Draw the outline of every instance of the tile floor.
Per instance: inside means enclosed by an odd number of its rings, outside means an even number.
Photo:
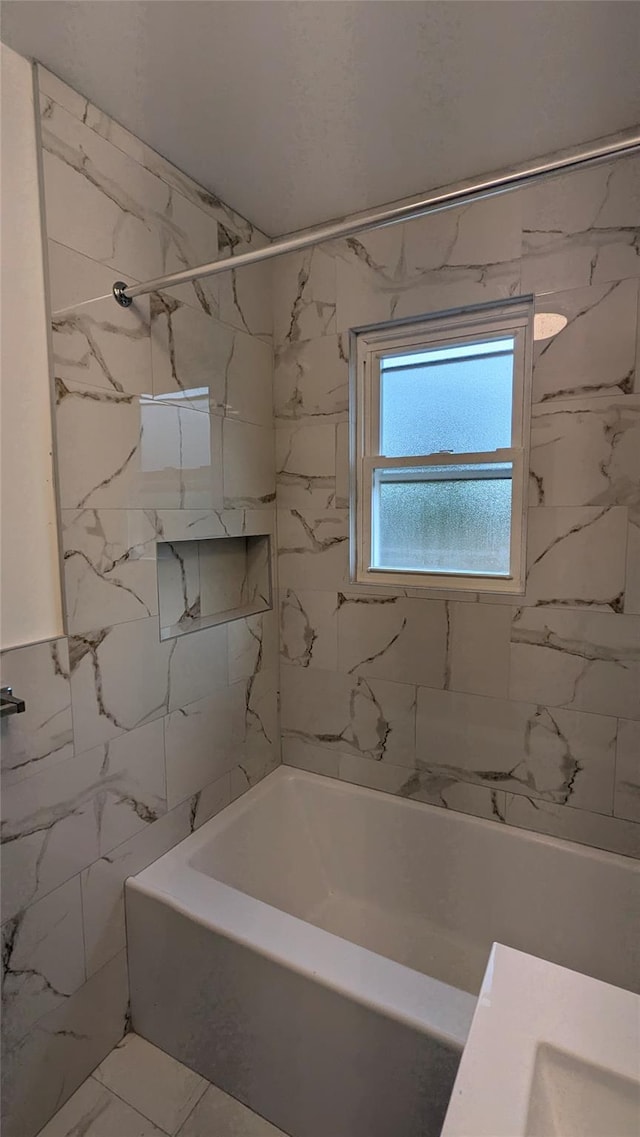
[[[40,1132],[39,1137],[286,1137],[281,1131],[201,1077],[137,1035],[128,1034]]]

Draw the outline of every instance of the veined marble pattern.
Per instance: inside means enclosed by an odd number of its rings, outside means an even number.
[[[530,504],[549,506],[622,505],[637,507],[640,502],[640,396],[630,395],[608,399],[598,398],[566,400],[534,406],[532,418],[530,464]]]
[[[3,1065],[3,1137],[32,1137],[66,1099],[106,1055],[127,1030],[128,1002],[127,968],[125,953],[121,952],[58,1007],[44,1015],[27,1035],[5,1055]]]
[[[444,603],[430,600],[349,598],[339,592],[337,604],[339,670],[348,674],[437,687],[444,687],[447,681],[448,613]]]
[[[233,269],[214,278],[218,283],[220,299],[220,317],[227,323],[240,330],[270,342],[272,327],[271,287],[272,273],[272,264],[269,261]],[[243,241],[239,235],[221,222],[218,227],[219,254],[232,256],[251,250],[252,243]]]
[[[46,69],[38,64],[38,79],[41,92],[46,95],[98,134],[128,155],[217,220],[221,220],[239,233],[245,242],[258,246],[266,240],[252,225],[219,199],[216,195],[200,186],[161,155],[155,151]]]
[[[223,422],[224,472],[224,508],[259,508],[273,503],[275,498],[274,444],[272,431],[267,427],[227,418]]]
[[[636,377],[636,346],[638,299],[638,281],[624,280],[587,288],[541,295],[535,301],[536,313],[552,312],[564,314],[569,321],[563,330],[546,340],[533,341],[533,402],[606,394],[621,395],[634,393]]]
[[[523,608],[516,611],[513,622],[509,695],[511,699],[536,702],[551,707],[563,707],[632,719],[640,719],[640,617],[590,611]]]
[[[10,1050],[42,1016],[61,1004],[86,981],[82,930],[82,910],[79,878],[76,876],[27,909],[18,913],[4,923],[2,930],[3,967],[2,990],[2,1033],[3,1047]]]
[[[216,259],[218,252],[218,222],[123,152],[89,128],[47,96],[41,96],[41,116],[44,157],[46,217],[49,237],[136,280],[148,279]],[[173,288],[170,292],[214,315],[219,312],[219,294],[216,277]]]
[[[195,635],[160,642],[157,618],[152,617],[145,620],[133,621],[70,637],[71,682],[76,750],[83,750],[154,720],[189,702],[202,697],[215,688],[225,686],[227,681],[226,629],[224,625],[202,629]]]
[[[63,509],[102,508],[222,508],[222,452],[220,419],[190,409],[62,382],[57,382],[57,430],[59,457],[61,505]]]
[[[533,704],[419,687],[416,742],[418,762],[434,771],[453,778],[608,814],[612,813],[617,720],[603,715],[591,715]]]
[[[167,541],[179,541],[195,539],[270,534],[275,535],[275,510],[242,508],[224,510],[201,509],[203,510],[162,509],[148,512],[153,521],[159,539]]]
[[[248,679],[254,676],[261,668],[276,669],[278,660],[278,634],[277,615],[274,610],[231,622],[228,627],[228,652],[229,682],[233,683],[239,679]]]
[[[281,508],[278,512],[278,568],[280,587],[285,588],[322,590],[333,589],[337,590],[347,585],[349,568],[348,561],[349,551],[348,514],[346,509],[306,510]]]
[[[629,519],[627,539],[627,555],[624,612],[632,614],[640,614],[640,507],[629,509]]]
[[[141,510],[87,509],[62,511],[62,527],[67,625],[69,633],[76,634],[95,628],[104,620],[111,625],[152,615],[158,611],[155,544],[156,530],[152,513]]]
[[[332,336],[328,335],[305,341],[290,342],[275,352],[274,367],[274,404],[275,416],[277,420],[320,419],[325,422],[347,421],[349,396],[348,387],[348,338],[346,334]]]
[[[87,975],[92,975],[126,947],[124,899],[124,882],[128,876],[135,875],[182,840],[231,801],[230,774],[225,774],[184,800],[181,804],[86,868],[81,872],[82,913]]]
[[[338,661],[338,626],[337,622],[338,598],[336,593],[287,588],[282,590],[280,600],[280,618],[281,652],[283,660],[291,664],[306,668],[337,671]]]
[[[73,755],[73,744],[69,660],[67,640],[62,638],[47,642],[7,651],[0,656],[2,684],[12,686],[16,695],[25,700],[26,708],[24,713],[2,719],[0,724],[1,742],[2,780],[3,789],[67,759]]]
[[[165,720],[165,733],[168,806],[172,808],[234,768],[242,759],[245,734],[245,683],[236,683],[172,712]]]
[[[162,722],[147,725],[59,764],[5,790],[3,797],[2,841],[4,870],[3,919],[10,918],[166,812],[166,797]]]
[[[298,253],[294,253],[280,259],[274,270],[273,292],[274,298],[274,337],[276,345],[280,348],[307,340],[336,334],[336,263],[330,252],[316,247]]]
[[[122,308],[113,302],[113,298],[98,299],[54,315],[52,321],[53,351],[53,364],[56,378],[114,391],[143,395],[151,392],[151,350],[149,316],[149,298],[141,295],[130,308]]]
[[[618,729],[614,807],[614,816],[640,823],[640,722],[620,719]]]
[[[359,235],[331,245],[337,264],[337,328],[339,332],[365,324],[440,311],[459,306],[506,298],[518,294],[520,283],[520,204],[516,194],[505,198],[488,200],[407,223]]]
[[[527,556],[526,605],[584,607],[616,612],[623,611],[625,581],[627,536],[627,509],[604,505],[578,508],[562,507],[530,508],[527,517]]]
[[[185,632],[191,623],[200,618],[202,612],[200,567],[198,541],[183,541],[181,542],[160,542],[157,547],[158,590],[160,623],[162,628],[174,627],[180,625]]]
[[[638,211],[640,196],[640,160],[633,156],[612,163],[554,179],[525,191],[522,195],[523,245],[522,290],[540,293],[602,284],[640,275],[640,235]]]
[[[278,503],[286,507],[330,509],[335,503],[336,493],[336,429],[334,425],[303,420],[292,425],[283,426],[276,430],[276,471]]]
[[[348,753],[355,753],[376,761],[386,761],[399,766],[415,768],[415,722],[416,688],[412,685],[364,677],[283,665],[281,669],[281,728],[283,738],[296,738],[309,743]]]

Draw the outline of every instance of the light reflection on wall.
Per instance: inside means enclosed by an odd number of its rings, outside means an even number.
[[[208,390],[204,388],[195,388],[162,396],[144,396],[140,399],[142,432],[141,443],[141,469],[146,472],[157,471],[169,468],[184,469],[196,469],[211,466],[210,416],[204,410],[208,411]],[[202,405],[200,410],[193,409],[199,401]],[[187,405],[181,407],[176,404],[183,400]]]

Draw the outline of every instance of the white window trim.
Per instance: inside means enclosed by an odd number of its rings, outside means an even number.
[[[529,298],[438,314],[426,318],[356,330],[351,333],[350,414],[350,575],[351,583],[413,590],[464,591],[522,595],[525,589],[527,476],[529,454],[533,299]],[[508,462],[513,464],[510,561],[512,572],[509,577],[470,573],[428,573],[417,570],[395,571],[371,567],[372,523],[372,481],[374,469],[398,469],[432,465],[465,464]],[[514,338],[514,360],[511,447],[486,453],[458,454],[440,453],[399,458],[381,457],[379,453],[380,359],[395,354],[403,355],[427,346],[431,349],[438,343],[460,342],[503,338],[507,335]]]

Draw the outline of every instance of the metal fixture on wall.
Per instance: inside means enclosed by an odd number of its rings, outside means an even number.
[[[136,296],[253,264],[329,241],[346,237],[464,205],[496,195],[534,185],[548,177],[574,172],[621,157],[640,152],[640,128],[614,135],[569,151],[563,151],[549,157],[536,159],[528,164],[488,175],[480,179],[466,181],[446,190],[436,190],[418,199],[376,210],[357,218],[338,221],[292,236],[276,239],[270,245],[137,284],[128,285],[121,280],[113,284],[113,296],[121,306],[128,307]]]
[[[17,697],[13,695],[12,687],[8,686],[4,686],[0,688],[0,717],[5,717],[16,714],[23,713],[26,708],[25,702]]]

